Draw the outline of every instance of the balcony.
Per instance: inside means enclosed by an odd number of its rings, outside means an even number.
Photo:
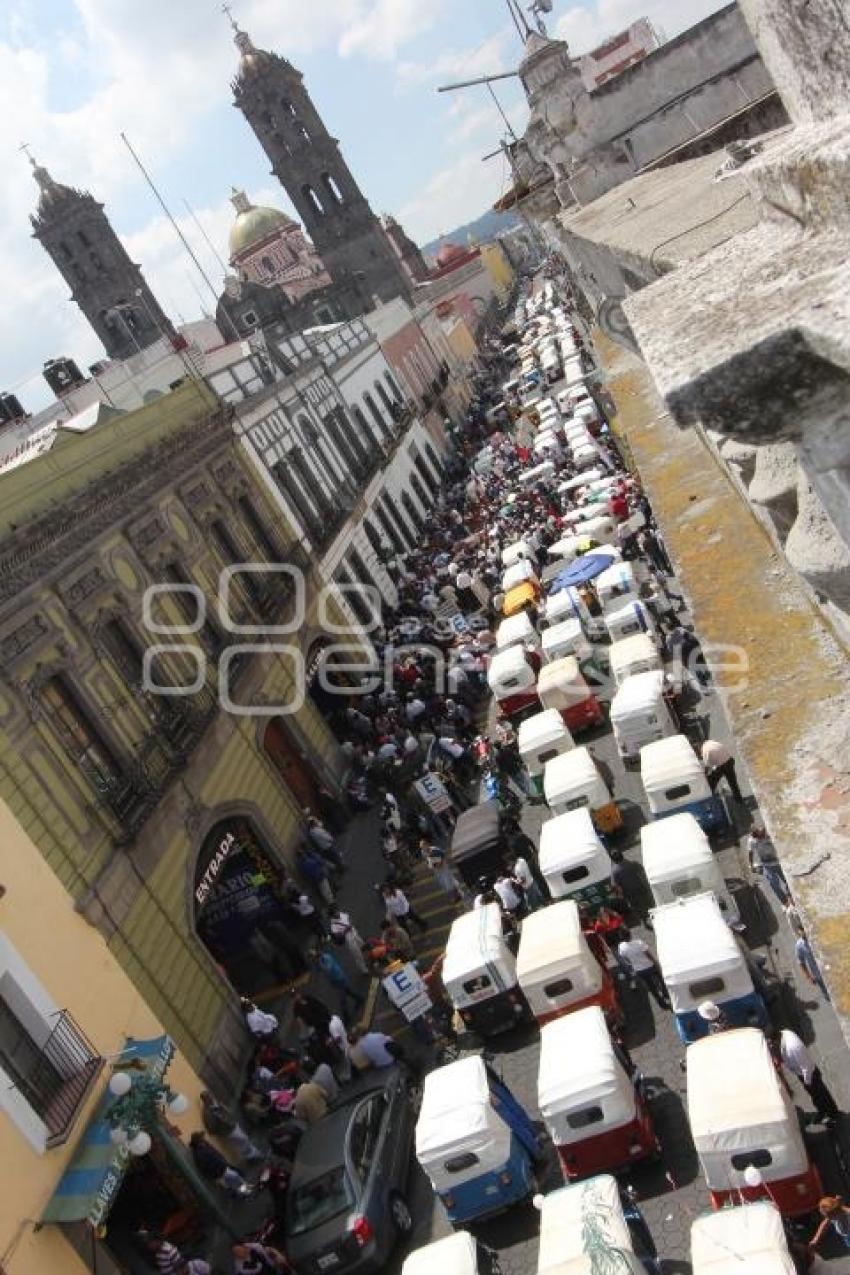
[[[47,1127],[47,1147],[58,1146],[68,1139],[77,1116],[96,1078],[103,1066],[103,1060],[68,1011],[55,1012],[48,1037],[41,1047],[31,1048],[29,1062],[17,1072],[14,1085]]]

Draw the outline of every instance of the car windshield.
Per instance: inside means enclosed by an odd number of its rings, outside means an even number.
[[[352,1188],[343,1166],[335,1166],[320,1176],[290,1191],[288,1199],[288,1233],[293,1236],[305,1233],[322,1225],[351,1208],[355,1202]]]

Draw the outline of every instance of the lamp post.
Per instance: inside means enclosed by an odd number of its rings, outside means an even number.
[[[166,1112],[176,1116],[188,1111],[189,1101],[183,1094],[173,1091],[158,1076],[143,1074],[133,1077],[125,1070],[114,1071],[109,1083],[109,1091],[116,1099],[105,1116],[111,1128],[111,1139],[117,1145],[126,1144],[131,1155],[139,1157],[147,1154],[152,1146],[151,1130],[155,1130],[162,1115]]]

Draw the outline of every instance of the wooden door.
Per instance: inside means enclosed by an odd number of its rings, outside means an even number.
[[[280,718],[273,718],[266,729],[263,744],[265,751],[301,808],[309,807],[314,813],[318,813],[318,790],[316,780],[311,767],[293,742]]]

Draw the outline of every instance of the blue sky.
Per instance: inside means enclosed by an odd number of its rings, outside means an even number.
[[[28,218],[37,192],[19,145],[25,140],[58,180],[93,190],[167,309],[176,318],[198,316],[202,302],[180,247],[120,141],[123,129],[141,154],[216,286],[223,272],[185,211],[187,199],[223,258],[232,211],[228,199],[231,184],[244,188],[253,200],[289,208],[283,191],[269,175],[267,161],[241,114],[231,106],[230,79],[238,63],[230,28],[217,0],[9,0],[0,10],[0,103],[5,175],[0,200],[0,388],[17,387],[25,405],[36,406],[46,398],[37,373],[45,358],[67,353],[86,363],[102,354],[48,258],[29,236]],[[438,96],[436,84],[516,67],[522,47],[502,0],[232,0],[233,14],[257,44],[287,55],[304,73],[309,91],[376,212],[392,211],[421,243],[486,210],[509,180],[502,159],[481,163],[505,130],[484,88]],[[718,0],[555,0],[549,33],[565,36],[577,54],[645,13],[672,35],[719,6]],[[508,80],[495,87],[518,133],[527,115],[518,82]]]

